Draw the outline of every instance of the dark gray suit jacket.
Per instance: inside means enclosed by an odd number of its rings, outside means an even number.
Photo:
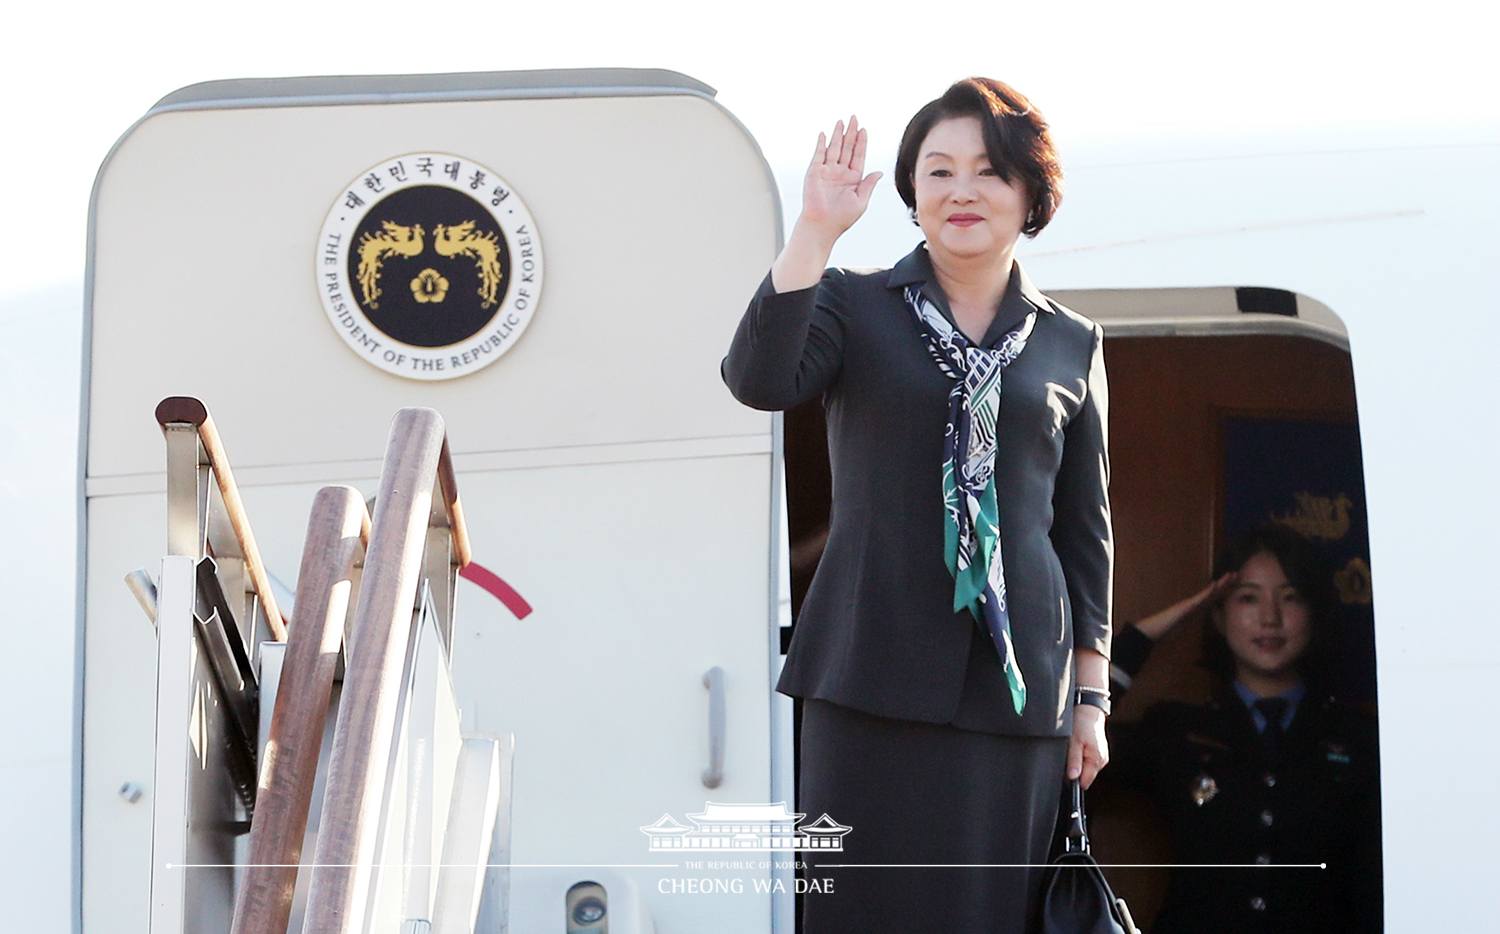
[[[890,718],[946,723],[998,734],[1058,736],[1071,732],[1072,650],[1076,645],[1109,654],[1112,544],[1107,493],[1107,394],[1100,327],[1038,293],[1018,265],[984,345],[989,346],[1034,308],[1039,317],[1025,350],[1003,373],[996,483],[1014,645],[1029,692],[1024,714],[1014,713],[991,645],[967,610],[953,612],[953,581],[942,556],[944,528],[940,470],[951,380],[940,372],[902,292],[913,282],[951,319],[923,245],[889,271],[828,270],[818,287],[776,295],[768,277],[749,306],[722,367],[725,381],[738,400],[757,409],[781,410],[823,395],[834,489],[827,547],[803,605],[778,688],[782,693],[823,700]]]

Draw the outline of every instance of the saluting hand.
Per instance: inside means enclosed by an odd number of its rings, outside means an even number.
[[[1238,583],[1238,572],[1227,572],[1198,592],[1166,608],[1137,621],[1133,625],[1154,642],[1158,641],[1183,620],[1217,601]]]

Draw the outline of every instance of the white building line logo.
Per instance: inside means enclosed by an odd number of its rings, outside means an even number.
[[[694,850],[775,851],[798,850],[842,851],[842,837],[853,829],[840,824],[825,813],[813,822],[798,826],[805,814],[788,812],[784,801],[773,804],[720,804],[707,802],[702,813],[686,815],[698,826],[684,826],[665,813],[655,824],[639,828],[649,837],[651,852]]]

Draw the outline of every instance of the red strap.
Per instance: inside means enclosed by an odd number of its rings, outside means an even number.
[[[460,576],[475,583],[498,599],[519,619],[523,619],[532,612],[532,607],[517,591],[490,570],[475,562],[471,562],[460,570]]]

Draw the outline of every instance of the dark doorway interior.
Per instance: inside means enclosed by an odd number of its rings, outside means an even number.
[[[1226,513],[1226,461],[1244,441],[1243,425],[1293,426],[1277,435],[1295,446],[1301,426],[1332,426],[1323,436],[1351,439],[1353,463],[1358,464],[1357,417],[1351,356],[1345,349],[1312,337],[1237,334],[1226,336],[1117,336],[1107,338],[1106,353],[1111,391],[1111,494],[1116,540],[1115,625],[1138,619],[1197,590],[1209,580],[1217,547],[1244,517]],[[784,427],[794,622],[826,538],[830,489],[822,404],[815,400],[786,413]],[[1136,721],[1150,704],[1167,698],[1196,703],[1206,700],[1211,688],[1208,674],[1198,665],[1198,626],[1183,626],[1164,638],[1114,713],[1119,720]],[[1157,822],[1144,803],[1101,788],[1091,807],[1096,853],[1104,864],[1169,863],[1171,856]],[[1358,698],[1374,707],[1373,615],[1367,610],[1353,623],[1344,678]],[[1166,882],[1164,869],[1111,869],[1111,879],[1143,923],[1154,917]],[[1362,481],[1344,508],[1354,537],[1368,543]],[[1294,463],[1321,456],[1316,450],[1278,450],[1273,458]],[[1270,517],[1296,519],[1297,501],[1270,507]],[[1243,459],[1230,463],[1228,482],[1244,485]],[[1370,592],[1365,563],[1364,600]],[[1227,496],[1233,507],[1239,486]]]

